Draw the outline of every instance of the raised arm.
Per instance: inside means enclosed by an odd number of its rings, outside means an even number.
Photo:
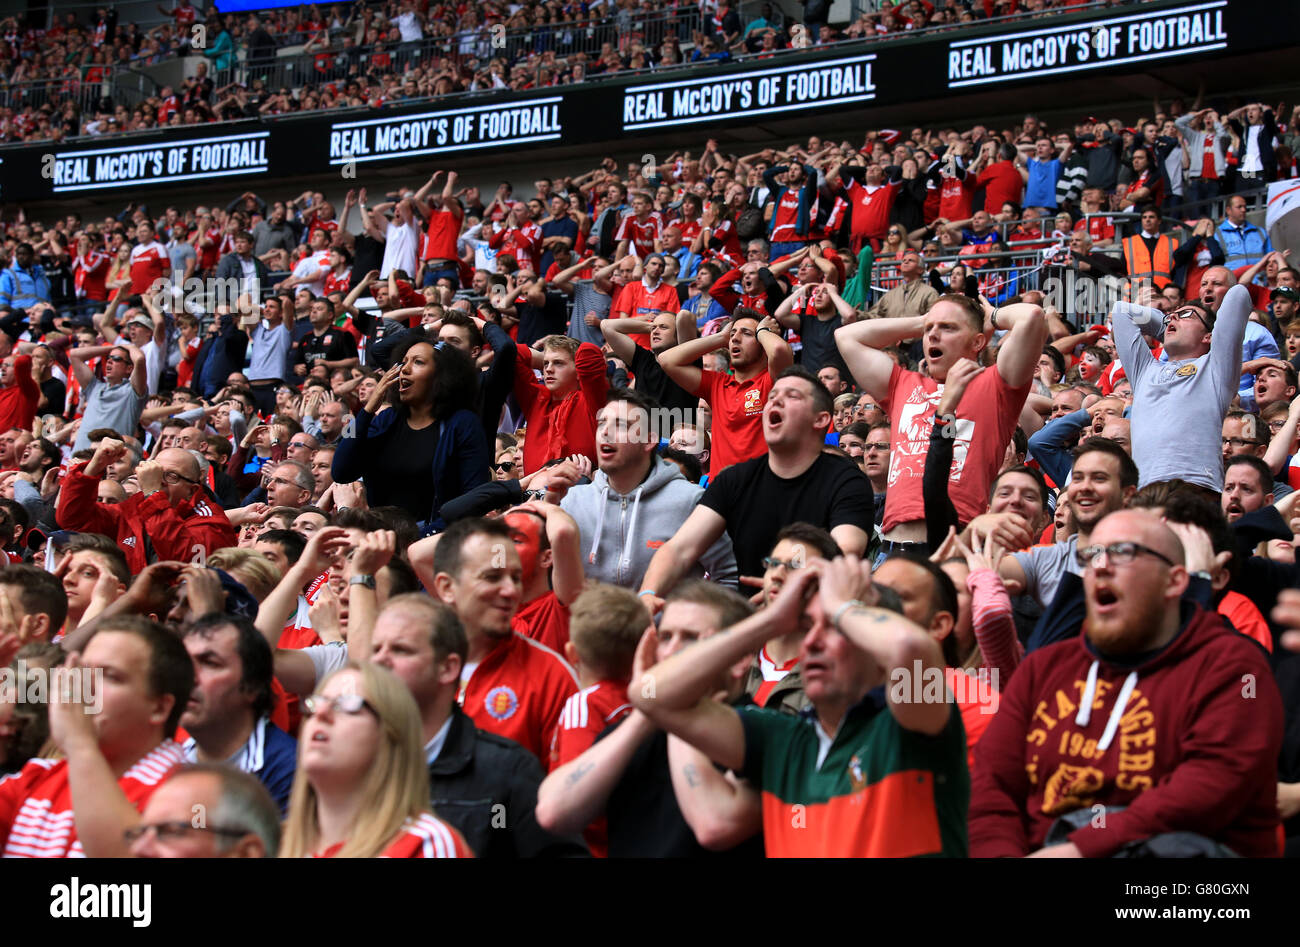
[[[1045,315],[1041,307],[1033,304],[1021,303],[995,308],[981,296],[981,303],[994,329],[1008,330],[999,347],[997,355],[997,369],[1004,382],[1012,388],[1023,386],[1033,378],[1047,337],[1048,327]]]
[[[630,365],[638,347],[628,334],[648,334],[652,327],[648,321],[632,318],[624,319],[605,319],[600,322],[601,333],[614,355],[626,364]]]
[[[695,362],[702,359],[704,355],[725,347],[729,339],[729,332],[718,332],[713,335],[691,340],[670,348],[658,356],[660,365],[672,380],[689,393],[698,393],[702,382],[702,369],[695,366]]]
[[[895,362],[881,350],[887,347],[920,336],[924,326],[924,316],[912,316],[863,320],[837,329],[835,335],[836,343],[854,378],[862,389],[878,400],[886,398]]]

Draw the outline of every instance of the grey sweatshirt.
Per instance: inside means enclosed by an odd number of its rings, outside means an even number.
[[[1151,353],[1142,334],[1157,335],[1162,331],[1163,314],[1157,310],[1120,301],[1112,309],[1113,328],[1119,357],[1133,390],[1133,406],[1130,414],[1132,456],[1139,469],[1139,486],[1179,478],[1220,493],[1224,479],[1221,444],[1222,421],[1237,390],[1241,372],[1243,339],[1252,304],[1248,289],[1239,285],[1227,290],[1214,323],[1210,352],[1195,359],[1160,362]]]
[[[697,505],[704,490],[686,480],[675,465],[655,455],[647,479],[629,495],[616,494],[603,471],[594,472],[592,483],[570,488],[560,506],[574,518],[580,530],[586,578],[637,590],[656,550],[678,530]],[[738,570],[730,538],[725,531],[705,553],[689,577],[699,577],[707,573],[710,579],[737,590]]]

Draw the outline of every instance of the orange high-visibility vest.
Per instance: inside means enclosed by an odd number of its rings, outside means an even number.
[[[1166,234],[1161,235],[1157,238],[1154,255],[1149,251],[1146,243],[1139,234],[1123,238],[1122,245],[1129,279],[1151,279],[1158,289],[1162,289],[1171,283],[1174,268],[1173,255],[1179,241]]]

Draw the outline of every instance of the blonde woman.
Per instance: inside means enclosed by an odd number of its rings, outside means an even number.
[[[304,700],[297,769],[281,851],[281,857],[474,857],[460,833],[430,813],[427,766],[418,707],[405,685],[394,674],[376,665],[349,663],[320,682],[314,695]]]

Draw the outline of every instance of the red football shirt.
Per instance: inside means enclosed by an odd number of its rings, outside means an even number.
[[[979,174],[976,180],[976,186],[985,186],[985,197],[984,208],[988,214],[1000,214],[1003,203],[1010,202],[1021,204],[1024,188],[1024,182],[1012,161],[999,161],[990,165]]]
[[[626,313],[627,317],[652,321],[660,311],[676,313],[680,307],[680,301],[674,287],[662,281],[653,291],[648,290],[643,279],[628,284],[622,289],[616,301],[617,308],[613,310],[617,318],[622,313]],[[643,333],[628,336],[639,346],[646,349],[650,348],[649,335]]]
[[[712,409],[713,429],[709,475],[711,479],[728,466],[766,454],[767,448],[762,427],[762,412],[773,382],[769,373],[764,370],[750,380],[741,383],[733,376],[702,369],[700,386],[693,394],[704,398]]]
[[[560,655],[564,655],[564,646],[569,640],[569,609],[558,600],[553,591],[548,592],[520,606],[512,622],[513,629],[520,634],[539,642]]]
[[[642,222],[633,214],[626,215],[621,220],[615,237],[616,241],[629,240],[629,254],[642,259],[655,251],[655,241],[661,239],[663,224],[661,216],[656,212],[651,212],[646,221]]]
[[[423,813],[417,817],[408,819],[396,837],[378,857],[385,858],[473,858],[474,854],[458,830],[429,813]],[[340,842],[318,853],[314,857],[334,857],[345,844]]]
[[[166,277],[170,268],[170,260],[164,246],[155,241],[149,244],[137,245],[131,251],[130,273],[131,277],[130,295],[138,295],[146,293],[156,280]]]
[[[0,840],[5,858],[49,858],[84,857],[82,846],[76,835],[67,761],[36,758],[29,761],[19,772],[0,779]],[[164,740],[123,774],[117,783],[136,811],[141,811],[153,793],[175,766],[183,762],[183,754],[179,745],[171,740]]]
[[[458,259],[457,240],[460,231],[461,217],[455,211],[444,208],[432,210],[426,231],[422,257],[425,261],[435,259],[454,260]]]
[[[555,729],[566,701],[579,688],[575,672],[559,654],[523,635],[513,633],[504,637],[461,684],[461,704],[477,727],[521,744],[545,764]]]

